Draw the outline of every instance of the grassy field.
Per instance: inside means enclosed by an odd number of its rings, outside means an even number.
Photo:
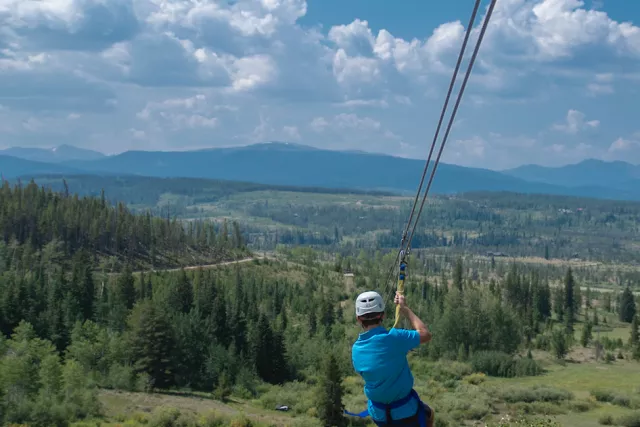
[[[590,345],[585,349],[577,343],[563,361],[558,361],[545,351],[534,351],[533,356],[545,368],[545,373],[539,376],[515,378],[496,378],[474,373],[469,364],[458,362],[428,362],[413,354],[410,359],[415,378],[415,387],[423,399],[434,408],[439,420],[436,426],[484,426],[507,415],[513,416],[526,415],[547,416],[566,427],[596,427],[604,424],[631,427],[640,425],[640,363],[631,360],[595,361],[595,349]],[[172,393],[141,393],[101,390],[99,396],[103,406],[105,418],[99,421],[76,423],[75,427],[114,426],[185,427],[230,425],[235,427],[262,426],[320,427],[315,406],[315,390],[309,384],[291,383],[284,386],[261,385],[257,397],[248,397],[240,390],[235,390],[228,401],[222,402],[205,393],[176,392]],[[358,413],[366,407],[361,378],[349,372],[343,383],[346,391],[344,403],[347,410]],[[607,319],[608,329],[600,333],[601,338],[627,340],[630,329],[628,325],[618,323],[611,314]],[[279,412],[274,409],[280,405],[288,405],[291,411]],[[574,336],[579,337],[583,324],[578,322]]]
[[[459,380],[437,381],[420,372],[416,372],[416,389],[441,418],[447,419],[450,425],[483,425],[487,419],[498,419],[507,414],[530,414],[549,415],[565,427],[598,426],[605,415],[615,418],[635,413],[634,409],[611,403],[597,402],[590,392],[597,390],[612,391],[631,400],[631,406],[640,401],[637,362],[617,361],[611,364],[599,363],[582,363],[550,364],[545,374],[538,377],[511,379],[483,378],[480,384],[474,384],[474,375],[454,364],[438,366],[440,376],[445,371],[466,374]],[[243,419],[274,426],[320,426],[315,416],[313,389],[301,384],[267,388],[260,399],[251,401],[233,397],[226,403],[213,400],[207,396],[152,394],[102,391],[100,395],[108,421],[101,421],[101,426],[191,426],[194,421],[214,417],[235,420],[237,426],[249,425]],[[351,375],[345,379],[346,396],[345,405],[349,410],[358,412],[366,407],[361,380]],[[180,411],[180,421],[172,424],[160,420],[168,418],[168,411],[173,408]],[[572,393],[572,399],[554,401],[553,395],[564,391]],[[275,406],[282,404],[291,405],[290,413],[274,411]],[[517,396],[514,402],[504,403],[506,395]],[[426,367],[414,362],[414,371]],[[97,425],[87,422],[75,424],[79,426]],[[460,417],[478,418],[475,420],[461,420]]]

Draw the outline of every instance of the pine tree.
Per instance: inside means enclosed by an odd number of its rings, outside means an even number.
[[[318,389],[317,405],[318,415],[325,427],[342,427],[346,425],[346,420],[343,415],[344,407],[342,401],[344,394],[344,389],[342,384],[343,378],[337,361],[332,352],[328,352],[328,356],[325,359],[322,370],[320,374]]]
[[[316,334],[317,330],[317,321],[316,312],[312,307],[308,312],[308,328],[310,336],[314,336]]]
[[[132,309],[135,302],[136,293],[135,286],[135,280],[133,276],[131,266],[127,264],[124,270],[118,277],[117,283],[118,293],[120,300],[128,310]]]
[[[619,320],[622,322],[631,323],[636,315],[636,305],[635,301],[634,296],[629,286],[627,286],[620,296],[619,301]]]
[[[640,322],[639,317],[640,317],[637,313],[633,319],[631,326],[631,330],[629,342],[632,348],[634,348],[640,346],[639,323]]]
[[[130,346],[135,362],[135,367],[138,372],[144,372],[149,375],[153,382],[153,386],[159,388],[166,388],[174,383],[174,364],[171,356],[171,352],[176,343],[170,322],[164,311],[156,308],[151,300],[145,300],[137,305],[130,316],[131,339]]]
[[[553,351],[557,359],[561,360],[565,357],[569,350],[569,341],[565,331],[561,329],[554,329],[551,336],[551,343]]]
[[[581,339],[581,344],[586,348],[591,340],[592,338],[592,325],[590,321],[587,321],[584,325],[582,332]]]
[[[272,361],[272,354],[274,338],[273,332],[265,315],[261,313],[257,326],[257,330],[255,338],[254,354],[255,356],[256,370],[258,374],[264,381],[271,382],[274,380],[272,373],[273,362]]]
[[[463,290],[463,267],[462,258],[457,258],[455,266],[453,276],[453,284],[454,288],[457,288],[461,293]]]
[[[181,269],[178,275],[177,283],[173,286],[172,297],[173,307],[178,311],[184,313],[188,313],[193,305],[194,297],[193,286],[187,275],[185,270]]]
[[[575,330],[573,328],[575,321],[576,310],[575,289],[575,283],[572,270],[569,266],[566,273],[564,283],[564,298],[565,322],[567,330],[571,332],[571,331]]]

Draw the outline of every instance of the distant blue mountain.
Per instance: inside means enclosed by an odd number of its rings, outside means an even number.
[[[105,155],[96,151],[80,148],[67,144],[52,148],[12,147],[4,150],[0,150],[0,155],[6,155],[28,160],[51,163],[58,163],[68,161],[79,160],[83,161],[96,160],[105,157]]]
[[[91,174],[110,174],[168,177],[201,178],[251,182],[264,184],[391,191],[401,193],[415,193],[424,167],[424,160],[409,159],[371,153],[325,150],[297,144],[273,142],[240,147],[178,152],[144,151],[130,151],[93,160],[77,160],[61,162],[55,166]],[[562,168],[549,168],[529,166],[502,172],[440,163],[431,189],[431,193],[453,193],[473,191],[501,191],[550,194],[617,199],[640,200],[640,179],[635,178],[633,165],[624,164],[620,165],[596,161],[582,162],[602,167],[603,173],[593,169],[589,172],[571,173]],[[20,175],[43,174],[38,170],[30,173],[25,165]],[[50,171],[50,173],[72,174],[68,171]],[[623,166],[627,172],[613,175]],[[39,163],[35,169],[43,169]],[[542,181],[540,175],[547,176]]]
[[[5,179],[27,176],[31,176],[45,174],[77,174],[82,172],[82,170],[67,166],[58,164],[33,161],[6,155],[0,155],[0,173]]]
[[[376,154],[332,151],[285,143],[270,143],[240,147],[181,152],[130,151],[91,162],[64,162],[69,166],[97,173],[125,173],[156,177],[192,177],[254,182],[267,184],[403,191],[416,191],[425,160],[408,159]],[[533,191],[538,192],[561,191],[547,184],[531,183],[490,170],[445,164],[440,164],[434,182],[433,191],[444,193],[479,190]]]
[[[593,159],[588,159],[576,164],[567,165],[559,167],[547,167],[536,165],[526,165],[501,172],[508,175],[529,181],[572,187],[597,186],[619,188],[630,188],[629,185],[638,185],[635,181],[640,180],[640,166],[633,165],[622,161],[607,162]]]

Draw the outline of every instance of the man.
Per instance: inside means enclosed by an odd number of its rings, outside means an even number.
[[[369,291],[359,295],[356,301],[356,314],[358,322],[364,330],[359,336],[352,349],[352,361],[355,369],[365,380],[364,392],[368,400],[368,413],[378,426],[396,425],[422,427],[433,427],[434,417],[433,410],[421,401],[417,393],[413,390],[414,380],[407,359],[408,352],[431,340],[432,335],[423,322],[406,306],[404,296],[397,292],[393,303],[399,305],[401,314],[407,318],[415,330],[393,329],[388,331],[382,326],[385,306],[383,299],[377,292]]]

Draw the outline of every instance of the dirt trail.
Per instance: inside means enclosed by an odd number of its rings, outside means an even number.
[[[150,272],[174,272],[179,271],[182,267],[186,270],[195,270],[200,268],[207,269],[225,266],[250,262],[256,260],[273,259],[277,259],[274,257],[269,255],[265,256],[261,255],[251,257],[247,257],[239,260],[219,262],[218,263],[195,265],[180,267],[173,268],[155,269],[144,270],[145,273]],[[115,272],[111,272],[106,274],[109,276],[117,275],[121,273]],[[137,270],[132,272],[135,274],[140,274],[142,270]]]
[[[197,265],[189,266],[184,267],[185,270],[193,270],[201,268],[204,269],[213,268],[221,266],[224,266],[249,262],[255,260],[260,260],[266,258],[263,256],[256,256],[254,257],[249,257],[238,260],[221,262],[217,263],[201,265]],[[149,271],[156,272],[171,272],[178,271],[182,268],[171,268],[169,269],[154,269]]]

